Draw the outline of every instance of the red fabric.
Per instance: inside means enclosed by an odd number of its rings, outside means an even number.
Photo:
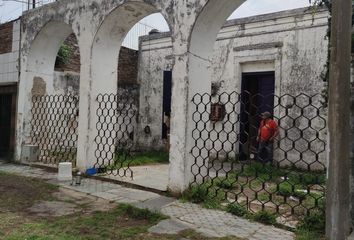
[[[278,127],[277,123],[273,120],[272,119],[268,119],[266,120],[262,120],[260,124],[259,132],[260,136],[259,136],[261,141],[269,141],[271,137],[275,136],[274,135],[277,131]]]

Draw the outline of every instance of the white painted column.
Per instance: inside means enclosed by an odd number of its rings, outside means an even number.
[[[175,62],[173,72],[171,127],[170,169],[169,188],[172,193],[180,193],[187,189],[189,184],[194,181],[194,174],[192,174],[192,166],[196,161],[191,152],[196,141],[192,137],[192,133],[195,127],[195,123],[193,120],[193,114],[196,110],[195,106],[192,102],[193,96],[197,93],[210,93],[211,87],[211,63],[214,45],[218,33],[229,15],[246,0],[228,1],[230,0],[209,0],[197,17],[192,15],[196,12],[184,18],[179,16],[179,12],[190,12],[191,8],[187,5],[180,4],[175,11],[176,17],[176,22],[174,32],[179,33],[174,36],[173,43],[173,49],[175,57]],[[206,174],[206,166],[199,170],[203,171],[202,175]],[[203,165],[200,161],[197,165]]]

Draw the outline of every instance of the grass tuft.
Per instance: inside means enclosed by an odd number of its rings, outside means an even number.
[[[276,215],[268,212],[266,211],[261,211],[259,212],[258,212],[253,215],[252,214],[252,219],[259,222],[269,225],[273,225],[277,224],[276,219]]]
[[[245,216],[248,212],[245,208],[238,203],[232,203],[228,205],[227,206],[227,211],[232,214],[237,216],[241,217]]]

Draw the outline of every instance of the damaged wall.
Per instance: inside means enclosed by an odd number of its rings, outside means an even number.
[[[53,86],[55,58],[61,44],[70,34],[74,33],[77,39],[80,50],[80,92],[77,161],[78,167],[83,170],[93,166],[98,160],[95,152],[97,148],[95,141],[97,134],[96,124],[98,120],[96,114],[98,106],[97,95],[102,94],[117,94],[118,58],[119,50],[125,36],[134,25],[143,18],[154,13],[162,13],[171,28],[172,47],[170,57],[173,74],[171,130],[171,143],[169,177],[169,189],[175,193],[179,193],[186,189],[193,180],[191,169],[193,158],[190,152],[193,141],[191,134],[194,126],[192,114],[194,110],[190,100],[196,92],[210,92],[212,69],[210,62],[215,38],[228,16],[246,0],[198,0],[194,1],[154,0],[99,0],[61,0],[30,11],[25,12],[22,18],[21,37],[21,76],[19,90],[17,121],[16,160],[21,160],[21,149],[23,145],[29,143],[31,114],[31,90],[35,79],[41,78],[46,84],[48,94]],[[270,21],[268,28],[281,26],[281,20],[278,25]],[[298,28],[301,32],[303,22],[299,20]],[[250,21],[250,32],[255,22]],[[172,69],[163,65],[160,69]],[[159,79],[154,77],[146,79]],[[287,75],[281,78],[286,79]]]
[[[171,41],[169,37],[165,38],[162,36],[170,36],[167,32],[164,34],[160,34],[147,36],[140,38],[139,61],[139,66],[138,79],[140,87],[139,113],[137,134],[138,148],[150,150],[156,150],[164,148],[164,144],[162,138],[163,110],[163,83],[164,71],[172,71],[172,60],[171,56],[172,52],[171,45]],[[151,131],[147,134],[144,130],[145,127],[149,127]]]
[[[280,96],[286,94],[296,96],[301,93],[312,95],[319,93],[323,90],[324,85],[322,77],[326,70],[328,42],[326,38],[328,26],[328,11],[322,10],[314,14],[306,8],[228,21],[219,33],[214,48],[214,54],[211,66],[212,80],[218,87],[217,92],[241,92],[241,73],[275,71],[275,95]],[[169,68],[168,58],[172,51],[172,44],[169,35],[165,33],[157,36],[141,38],[139,77],[141,83],[141,90],[140,111],[141,127],[148,125],[152,126],[152,133],[148,136],[141,132],[141,143],[147,147],[154,146],[158,143],[162,146],[161,137],[161,118],[163,71]],[[325,153],[320,151],[324,146],[322,140],[326,139],[326,131],[322,129],[325,123],[321,119],[314,124],[320,132],[320,140],[316,144],[317,152],[320,152],[320,161],[325,164]],[[233,144],[237,137],[237,130],[229,135],[232,141],[222,146],[217,144],[213,147],[218,150],[223,149],[225,154],[234,148],[238,153],[238,144]],[[298,152],[294,151],[293,158],[289,151],[289,159],[297,159]],[[293,107],[293,114],[289,108],[290,115],[295,117],[297,109]],[[282,116],[280,109],[274,109],[277,115]],[[287,122],[285,118],[281,124],[286,129]],[[312,118],[311,113],[307,111],[307,117]],[[314,157],[310,154],[306,159],[310,160]],[[282,141],[281,146],[288,144],[288,142]],[[321,113],[326,118],[324,109]],[[281,160],[281,153],[276,153]],[[221,130],[221,123],[218,124]]]
[[[20,19],[5,23],[0,25],[0,84],[5,84],[9,83],[18,82],[19,78],[19,58],[20,36]]]

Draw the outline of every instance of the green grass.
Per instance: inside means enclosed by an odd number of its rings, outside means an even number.
[[[131,165],[137,166],[139,165],[143,165],[161,163],[168,163],[169,161],[169,154],[166,152],[147,152],[145,153],[137,154],[133,156],[131,163]]]
[[[287,208],[288,213],[292,211],[291,207],[300,204],[295,210],[298,214],[302,214],[308,209],[324,209],[324,197],[322,190],[324,191],[325,175],[321,172],[309,172],[304,170],[288,168],[279,168],[270,164],[255,163],[241,165],[241,168],[228,173],[227,176],[211,178],[199,185],[195,184],[190,187],[183,195],[182,200],[200,204],[204,207],[209,208],[225,210],[238,216],[242,216],[257,221],[269,224],[276,225],[276,215],[262,211],[252,215],[252,212],[258,212],[257,206],[251,206],[250,212],[239,205],[246,202],[241,202],[232,204],[228,204],[226,193],[233,198],[235,196],[248,198],[249,201],[257,200],[261,203],[266,203],[270,201],[278,206]],[[267,210],[275,213],[275,209]],[[246,201],[238,197],[239,201]],[[316,188],[311,187],[316,184]],[[289,198],[294,196],[295,199]]]
[[[268,202],[270,199],[270,194],[268,193],[260,193],[259,192],[258,197],[257,199],[263,202],[264,204],[264,202]]]
[[[252,219],[258,222],[260,222],[269,225],[273,225],[277,224],[276,219],[276,215],[263,210],[263,211],[258,212],[252,215],[251,218]]]
[[[265,181],[275,180],[275,179],[285,175],[286,173],[287,172],[283,169],[272,166],[274,165],[268,164],[264,164],[257,162],[256,162],[249,165],[244,165],[244,166],[240,173],[240,176],[249,177],[256,177],[260,179],[258,180]]]
[[[154,151],[135,154],[129,155],[121,151],[117,151],[115,158],[115,162],[111,165],[106,168],[111,169],[109,170],[114,169],[131,166],[153,165],[154,164],[165,164],[169,163],[169,155],[167,152],[159,151]]]
[[[325,240],[324,234],[319,234],[316,232],[305,229],[297,229],[295,233],[296,235],[295,240]]]
[[[135,237],[140,234],[146,233],[148,228],[166,217],[162,216],[162,215],[145,210],[138,209],[129,205],[122,204],[113,210],[108,212],[97,212],[91,215],[76,214],[69,216],[61,217],[50,220],[42,219],[37,222],[26,223],[16,230],[5,239],[11,240],[16,239],[80,239],[126,239]]]
[[[239,203],[235,202],[237,203],[232,203],[227,206],[227,212],[231,213],[232,214],[237,216],[242,217],[248,214],[248,212],[246,208],[242,206]]]
[[[60,217],[49,216],[41,217],[26,211],[27,208],[40,201],[65,201],[66,197],[70,197],[70,194],[66,196],[66,192],[60,192],[61,197],[57,198],[53,196],[53,192],[57,197],[59,193],[57,187],[39,180],[0,172],[0,189],[4,190],[0,196],[0,239],[5,240],[67,240],[112,239],[123,240],[127,239],[132,240],[178,240],[184,238],[192,240],[196,240],[217,239],[204,237],[192,230],[187,230],[175,235],[157,234],[148,233],[148,229],[167,217],[160,214],[149,211],[150,210],[139,209],[126,204],[121,204],[108,211],[96,211],[92,210],[97,203],[82,204],[78,203],[76,205],[78,212],[73,214]],[[226,237],[221,240],[241,240],[240,238],[232,237]],[[78,201],[75,196],[73,204]],[[82,196],[85,199],[87,197],[84,193]]]
[[[248,165],[244,165],[238,174],[239,176],[250,177],[256,177],[260,180],[265,182],[266,181],[271,181],[275,182],[281,177],[286,177],[288,181],[294,185],[298,184],[306,186],[307,185],[321,185],[325,184],[326,178],[325,173],[321,172],[308,172],[304,170],[293,168],[283,168],[279,167],[269,164],[264,164],[257,162]]]
[[[305,216],[299,223],[296,232],[296,240],[324,240],[325,228],[325,216],[324,212],[320,211],[311,211],[309,215]]]
[[[237,188],[235,185],[235,184],[237,181],[233,174],[227,177],[221,177],[215,178],[212,180],[214,185],[220,188],[224,189],[229,190]]]
[[[200,185],[194,184],[189,187],[182,195],[182,201],[189,201],[193,203],[202,204],[203,207],[210,209],[220,209],[221,207],[221,203],[225,198],[225,193],[222,191],[217,189],[211,184],[209,184],[205,183]]]

